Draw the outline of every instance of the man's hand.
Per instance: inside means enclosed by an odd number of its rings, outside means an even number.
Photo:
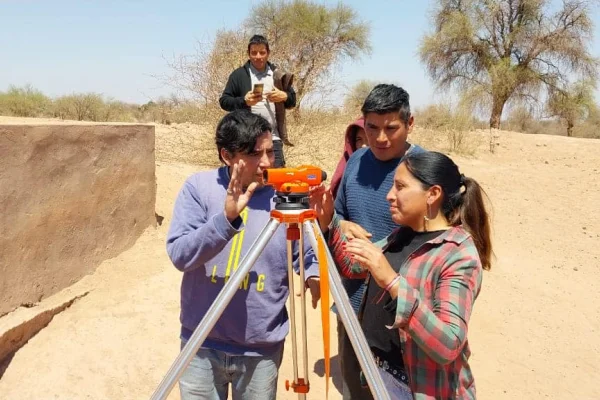
[[[333,217],[334,211],[334,203],[332,194],[329,186],[326,187],[323,183],[322,185],[310,188],[309,193],[310,207],[316,211],[320,227],[323,232],[325,232]]]
[[[307,279],[304,287],[304,291],[309,288],[311,295],[312,305],[313,309],[316,309],[321,296],[320,291],[320,278],[313,276]],[[300,297],[302,293],[297,293],[296,296]]]
[[[341,232],[345,235],[347,239],[353,239],[358,238],[368,240],[372,237],[372,234],[368,232],[363,228],[359,225],[353,222],[342,220],[340,222],[340,226]]]
[[[266,94],[266,98],[271,102],[273,103],[284,102],[286,101],[288,97],[287,93],[276,88],[274,88],[274,89]]]
[[[253,91],[248,91],[250,92],[247,92],[244,98],[246,105],[250,106],[254,106],[255,105],[262,100],[262,94],[258,93],[254,93]]]
[[[345,250],[354,260],[358,262],[366,269],[368,269],[371,275],[380,287],[385,288],[394,278],[397,274],[387,260],[381,249],[374,245],[371,241],[362,239],[353,239],[345,244]]]
[[[224,208],[224,212],[227,219],[231,222],[237,218],[248,203],[258,185],[258,182],[252,182],[243,192],[243,188],[241,178],[246,167],[245,162],[241,160],[234,164],[232,170],[231,177],[227,191]]]

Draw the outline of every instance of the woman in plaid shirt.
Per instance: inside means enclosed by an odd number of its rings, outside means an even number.
[[[461,174],[452,160],[445,155],[435,152],[408,154],[395,171],[394,184],[387,196],[393,221],[402,226],[386,238],[376,243],[358,238],[347,240],[341,231],[337,215],[330,223],[330,245],[341,273],[350,278],[368,278],[368,287],[364,296],[359,317],[366,337],[392,398],[399,399],[476,399],[474,380],[468,361],[470,353],[467,337],[468,325],[474,302],[480,291],[483,269],[489,269],[492,250],[488,215],[484,205],[482,189],[476,181]],[[322,208],[331,210],[331,205],[322,204]]]

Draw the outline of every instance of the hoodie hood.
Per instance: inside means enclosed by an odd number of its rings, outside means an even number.
[[[345,168],[346,163],[349,158],[356,150],[355,144],[356,134],[359,128],[364,129],[364,119],[362,116],[349,125],[346,129],[343,153],[334,172],[331,183],[331,191],[335,199]]]
[[[344,152],[349,151],[351,155],[356,149],[355,145],[356,135],[359,128],[364,130],[364,119],[365,118],[361,117],[349,125],[346,130],[345,137],[345,141]]]

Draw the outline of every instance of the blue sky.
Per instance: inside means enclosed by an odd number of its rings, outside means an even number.
[[[172,91],[155,77],[170,73],[164,57],[193,53],[197,40],[207,41],[218,28],[235,28],[244,19],[255,0],[137,1],[126,0],[64,1],[0,0],[0,90],[5,90],[11,83],[18,86],[29,84],[51,96],[57,96],[74,92],[97,92],[123,101],[143,103]],[[413,106],[421,106],[441,99],[442,95],[436,94],[417,56],[417,49],[422,35],[429,28],[428,13],[431,2],[421,1],[346,0],[371,26],[372,55],[360,61],[344,65],[338,76],[348,86],[364,78],[399,83],[410,92]],[[600,56],[600,27],[596,26],[593,53]],[[600,26],[600,13],[596,11],[593,18]],[[323,0],[322,3],[333,5],[336,1]]]

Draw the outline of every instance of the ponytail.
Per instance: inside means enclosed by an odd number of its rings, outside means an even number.
[[[479,184],[476,180],[462,175],[461,180],[465,189],[460,195],[461,199],[456,202],[456,207],[451,214],[449,221],[453,226],[461,225],[471,234],[480,257],[482,264],[484,270],[491,270],[492,247],[490,223],[483,196],[485,193]]]

